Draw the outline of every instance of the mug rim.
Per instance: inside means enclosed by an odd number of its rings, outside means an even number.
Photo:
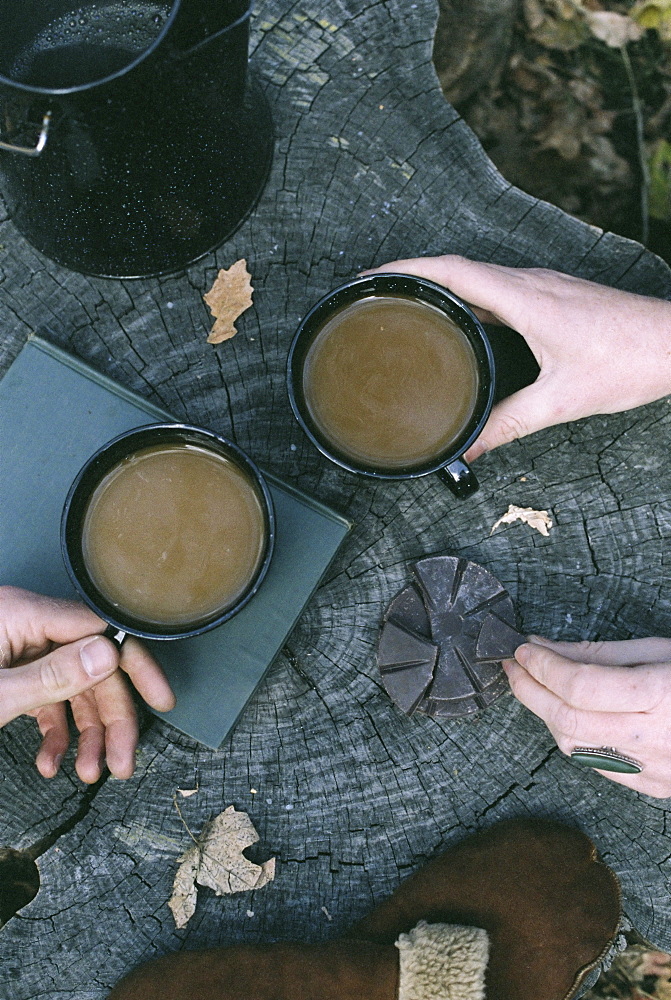
[[[481,433],[493,406],[495,391],[495,366],[493,353],[489,339],[481,322],[465,302],[445,287],[427,279],[401,272],[381,272],[358,276],[343,283],[322,296],[303,317],[292,339],[287,361],[287,386],[290,404],[295,417],[305,434],[322,455],[341,468],[358,475],[384,480],[399,480],[412,479],[438,472],[461,458]],[[415,467],[401,467],[396,470],[359,465],[321,438],[297,398],[296,383],[301,382],[305,357],[311,343],[323,327],[323,323],[313,329],[309,329],[316,315],[338,296],[345,297],[349,289],[361,290],[362,294],[357,294],[338,308],[343,308],[368,294],[400,295],[409,298],[413,297],[412,291],[402,292],[385,286],[400,282],[427,291],[448,303],[452,307],[444,312],[453,320],[452,311],[466,315],[483,350],[489,377],[487,392],[473,413],[481,413],[462,444],[461,435],[447,456],[444,451],[439,458]],[[457,323],[461,331],[473,346],[471,331]],[[306,337],[309,345],[302,352],[303,356],[297,360],[298,353],[303,347]],[[413,296],[430,305],[435,303],[419,296]],[[479,374],[482,366],[476,354]],[[375,285],[383,285],[383,291],[376,290]],[[466,426],[471,427],[472,419]]]
[[[275,546],[276,522],[273,500],[264,477],[257,465],[238,445],[213,431],[198,425],[169,421],[163,421],[135,426],[121,433],[106,442],[90,455],[73,480],[63,506],[60,531],[61,553],[70,579],[81,599],[101,618],[119,631],[145,639],[167,641],[200,635],[226,622],[240,611],[258,591],[268,571]],[[132,614],[127,615],[105,598],[86,569],[81,551],[81,527],[92,491],[104,475],[135,450],[152,446],[152,441],[141,441],[115,453],[119,445],[134,438],[143,439],[147,434],[157,442],[171,440],[189,442],[179,434],[190,435],[204,446],[214,443],[225,452],[252,481],[262,506],[265,528],[265,540],[262,557],[252,577],[240,596],[223,611],[199,618],[193,624],[181,623],[173,627],[160,623],[147,622]],[[73,511],[79,490],[87,494],[81,501],[82,510]],[[95,477],[90,487],[85,481],[89,474]],[[76,532],[71,518],[80,517]],[[110,460],[102,462],[108,455]],[[84,575],[85,583],[79,578]]]

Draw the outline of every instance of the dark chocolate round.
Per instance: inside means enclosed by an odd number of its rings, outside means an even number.
[[[491,573],[476,563],[452,556],[436,556],[423,559],[413,565],[414,580],[393,599],[386,610],[378,646],[378,664],[385,688],[396,705],[409,716],[418,712],[434,717],[456,717],[474,713],[490,704],[508,689],[507,679],[500,665],[526,639],[517,631],[515,611],[509,594]]]

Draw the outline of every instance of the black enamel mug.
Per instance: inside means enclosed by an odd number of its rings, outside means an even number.
[[[331,291],[312,307],[302,321],[293,339],[289,353],[287,375],[289,397],[295,417],[310,440],[323,455],[342,468],[360,475],[380,479],[409,479],[436,473],[457,498],[466,498],[478,489],[477,478],[462,457],[481,433],[492,407],[495,389],[494,359],[488,338],[479,320],[463,302],[445,288],[427,280],[404,274],[381,273],[356,278]],[[477,377],[477,386],[470,415],[458,435],[443,452],[433,455],[429,460],[392,468],[361,463],[354,460],[329,439],[313,418],[306,400],[305,381],[306,360],[315,339],[332,317],[342,310],[359,300],[387,296],[401,297],[425,303],[437,309],[457,326],[472,349]]]
[[[47,256],[75,270],[103,276],[132,277],[177,271],[206,253],[231,234],[255,204],[268,174],[272,150],[272,132],[268,106],[259,88],[248,80],[249,0],[102,0],[83,4],[70,0],[0,0],[0,185],[14,223],[31,244]]]
[[[77,591],[86,604],[111,626],[105,634],[119,642],[129,633],[146,639],[181,639],[201,634],[222,624],[239,612],[256,594],[269,569],[275,542],[275,520],[273,502],[265,480],[257,466],[237,445],[204,428],[178,423],[149,424],[125,432],[107,443],[91,456],[73,481],[64,505],[61,522],[61,549],[66,568]],[[87,513],[97,488],[108,474],[126,460],[145,449],[174,445],[189,445],[226,459],[242,473],[254,492],[263,518],[263,544],[254,572],[245,587],[231,603],[194,620],[177,622],[173,624],[148,621],[123,608],[119,602],[110,600],[94,580],[86,558],[84,538]]]

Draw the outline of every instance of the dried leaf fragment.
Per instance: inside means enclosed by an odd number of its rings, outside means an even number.
[[[631,41],[639,41],[644,32],[644,28],[629,16],[609,11],[585,11],[586,21],[591,32],[596,38],[613,48],[621,48]]]
[[[530,26],[533,39],[545,47],[562,51],[571,51],[577,48],[587,40],[589,32],[584,19],[584,10],[581,4],[564,0],[544,0],[530,11],[533,27]]]
[[[494,532],[496,528],[503,524],[509,524],[519,520],[527,524],[545,536],[549,536],[549,529],[554,525],[548,511],[544,510],[540,511],[532,508],[523,508],[510,504],[507,512],[496,521],[491,530],[490,535]]]
[[[246,259],[240,259],[229,268],[220,270],[210,290],[202,297],[215,318],[215,322],[207,338],[208,343],[217,344],[232,337],[238,332],[234,324],[238,317],[252,305],[252,292],[251,275],[247,269]]]
[[[199,858],[197,849],[195,845],[179,858],[181,863],[174,880],[173,892],[168,904],[172,912],[177,928],[183,928],[196,910],[197,892],[195,882],[199,868]]]
[[[638,0],[630,10],[629,15],[639,23],[643,29],[655,29],[663,41],[667,42],[671,41],[671,0]]]
[[[540,27],[543,23],[545,19],[545,13],[539,0],[523,0],[523,6],[524,16],[528,27],[532,32]]]
[[[242,852],[258,841],[259,837],[248,815],[231,805],[207,824],[194,844],[179,858],[180,866],[175,877],[172,896],[168,903],[178,928],[184,927],[195,911],[197,895],[196,883],[213,889],[216,895],[230,894],[260,888],[273,879],[275,874],[275,857],[259,866],[246,859]]]

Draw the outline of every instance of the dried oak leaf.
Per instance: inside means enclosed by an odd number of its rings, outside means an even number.
[[[245,858],[242,852],[258,841],[259,837],[248,815],[231,805],[206,825],[197,841],[179,858],[180,866],[175,877],[172,896],[168,903],[174,917],[177,928],[183,928],[195,911],[197,896],[196,883],[214,890],[216,895],[230,894],[260,888],[273,879],[275,874],[275,857],[259,866]]]
[[[215,318],[215,322],[207,338],[208,343],[217,344],[234,336],[238,330],[234,324],[238,317],[252,305],[252,294],[251,275],[247,269],[246,259],[239,259],[228,269],[221,269],[210,290],[202,297]]]
[[[496,528],[503,524],[509,524],[519,520],[527,524],[545,536],[549,536],[549,529],[552,527],[553,523],[548,511],[544,510],[541,511],[530,508],[523,508],[510,504],[507,512],[496,521],[491,530],[490,535],[494,532]]]

